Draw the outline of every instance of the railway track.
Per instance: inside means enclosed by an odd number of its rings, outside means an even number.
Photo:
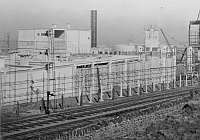
[[[66,110],[67,111],[53,113],[49,115],[35,116],[34,116],[30,118],[26,118],[18,121],[14,121],[9,123],[5,123],[1,125],[1,130],[3,134],[4,139],[22,137],[34,137],[34,135],[44,135],[50,133],[52,133],[58,131],[67,130],[82,126],[89,124],[88,120],[97,119],[95,118],[101,117],[119,112],[127,111],[132,110],[138,110],[143,108],[144,107],[150,106],[157,103],[166,102],[175,98],[182,96],[188,96],[191,90],[200,90],[196,87],[186,87],[188,88],[184,88],[171,90],[166,91],[161,94],[161,92],[156,92],[156,93],[144,96],[134,97],[124,97],[124,98],[106,103],[95,104],[91,106],[87,106]]]
[[[45,119],[49,118],[50,120],[52,117],[56,117],[62,115],[67,115],[84,110],[96,108],[106,106],[112,105],[117,103],[117,104],[129,101],[136,101],[142,99],[151,97],[158,94],[160,95],[161,93],[160,91],[156,91],[158,92],[154,92],[154,94],[145,94],[143,97],[139,96],[123,97],[119,99],[114,100],[110,100],[110,101],[106,103],[105,102],[99,103],[95,103],[91,105],[93,106],[84,106],[80,107],[70,108],[69,109],[55,112],[53,112],[49,115],[43,114],[45,115],[34,115],[22,118],[20,120],[7,122],[6,123],[2,123],[0,126],[5,126],[12,125],[16,123],[22,123],[30,121],[38,120],[42,119],[46,118]],[[172,89],[164,92],[162,94],[167,94],[171,92],[172,91],[179,91],[183,89],[181,88],[177,88],[176,90]],[[189,89],[191,89],[194,87],[190,87]],[[188,86],[187,88],[188,90]]]

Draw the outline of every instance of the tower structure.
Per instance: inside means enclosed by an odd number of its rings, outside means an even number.
[[[153,48],[158,48],[159,46],[159,30],[152,26],[150,28],[145,31],[145,43],[146,51],[151,51],[155,49]]]
[[[96,48],[97,46],[97,10],[91,10],[91,48]]]
[[[188,72],[192,72],[195,71],[200,72],[200,65],[199,67],[200,63],[200,22],[199,18],[200,10],[197,18],[197,20],[190,21],[189,25],[188,38],[189,42],[189,46],[187,50],[187,68]]]

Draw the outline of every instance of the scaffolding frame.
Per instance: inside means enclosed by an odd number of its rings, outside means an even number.
[[[163,87],[169,87],[165,84],[172,84],[176,79],[176,67],[174,61],[176,60],[167,61],[167,65],[163,66],[160,65],[156,67],[152,67],[156,64],[152,64],[151,56],[147,61],[141,54],[140,59],[135,59],[130,58],[113,60],[112,59],[99,62],[88,63],[84,64],[78,64],[74,65],[66,66],[62,69],[70,69],[71,76],[68,72],[62,73],[58,70],[56,70],[55,78],[55,82],[51,82],[49,86],[55,88],[51,88],[50,91],[55,93],[55,98],[56,102],[54,107],[56,107],[58,100],[64,97],[78,97],[80,92],[84,96],[88,96],[88,101],[92,102],[93,95],[97,94],[99,88],[97,76],[99,75],[100,82],[100,86],[103,94],[105,92],[109,92],[115,88],[118,89],[122,89],[123,94],[126,91],[131,91],[132,94],[134,90],[139,94],[144,90],[148,93],[150,88],[154,90],[156,88],[160,90],[164,80],[165,86]],[[22,75],[23,71],[21,73],[17,71],[8,72],[7,75],[13,79],[13,75],[15,78],[15,72],[18,78],[15,83],[15,81],[5,81],[0,84],[7,90],[4,90],[4,95],[7,99],[3,98],[4,100],[4,105],[12,104],[13,99],[21,103],[30,103],[30,84],[31,79],[29,75],[38,73],[38,71],[41,71],[40,78],[34,79],[36,87],[40,90],[39,95],[33,95],[33,102],[39,101],[43,98],[47,98],[45,93],[50,89],[45,88],[49,79],[44,75],[44,71],[42,67],[41,69],[34,69],[26,72],[24,76],[26,75],[22,81],[20,80],[18,75]],[[16,97],[17,98],[13,97],[13,90],[9,85],[16,85]],[[50,101],[54,99],[54,97],[50,97]],[[97,70],[97,66],[99,70],[99,74],[98,74]],[[173,59],[172,57],[165,59]],[[160,60],[159,56],[157,60]],[[62,92],[62,94],[59,93]]]

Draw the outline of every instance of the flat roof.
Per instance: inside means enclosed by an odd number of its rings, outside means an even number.
[[[125,59],[132,60],[136,60],[140,57],[136,56],[132,56],[122,55],[114,55],[110,56],[102,55],[98,55],[100,56],[92,57],[88,57],[83,59],[83,58],[73,60],[70,62],[74,62],[72,63],[76,65],[85,64],[99,63],[103,63],[111,61],[122,61],[122,60],[124,61]]]
[[[87,31],[92,30],[88,28],[80,28],[72,27],[69,29],[67,27],[65,28],[61,27],[52,28],[55,30],[73,30]],[[17,29],[17,31],[26,30],[46,30],[51,29],[49,27],[46,27],[42,28],[21,28]]]
[[[90,56],[86,57],[88,56],[76,57],[71,60],[72,61],[67,61],[63,63],[56,63],[56,67],[69,66],[71,66],[86,65],[94,63],[95,64],[103,63],[107,62],[106,63],[111,61],[113,62],[120,61],[124,61],[125,59],[132,60],[138,60],[139,58],[139,57],[135,55],[136,56],[119,55],[114,55],[110,56],[104,55],[100,55],[96,56]],[[11,65],[11,67],[10,71],[13,72],[14,72],[16,68],[16,71],[24,71],[32,69],[33,70],[40,69],[44,69],[45,65],[45,62],[38,63],[41,65],[38,65],[23,66],[19,66],[17,65],[15,69],[15,65]]]

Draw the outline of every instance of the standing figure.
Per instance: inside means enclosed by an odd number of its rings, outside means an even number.
[[[31,102],[32,102],[33,95],[35,92],[35,85],[33,80],[32,79],[30,84],[32,85],[30,85],[31,91],[30,103]]]

